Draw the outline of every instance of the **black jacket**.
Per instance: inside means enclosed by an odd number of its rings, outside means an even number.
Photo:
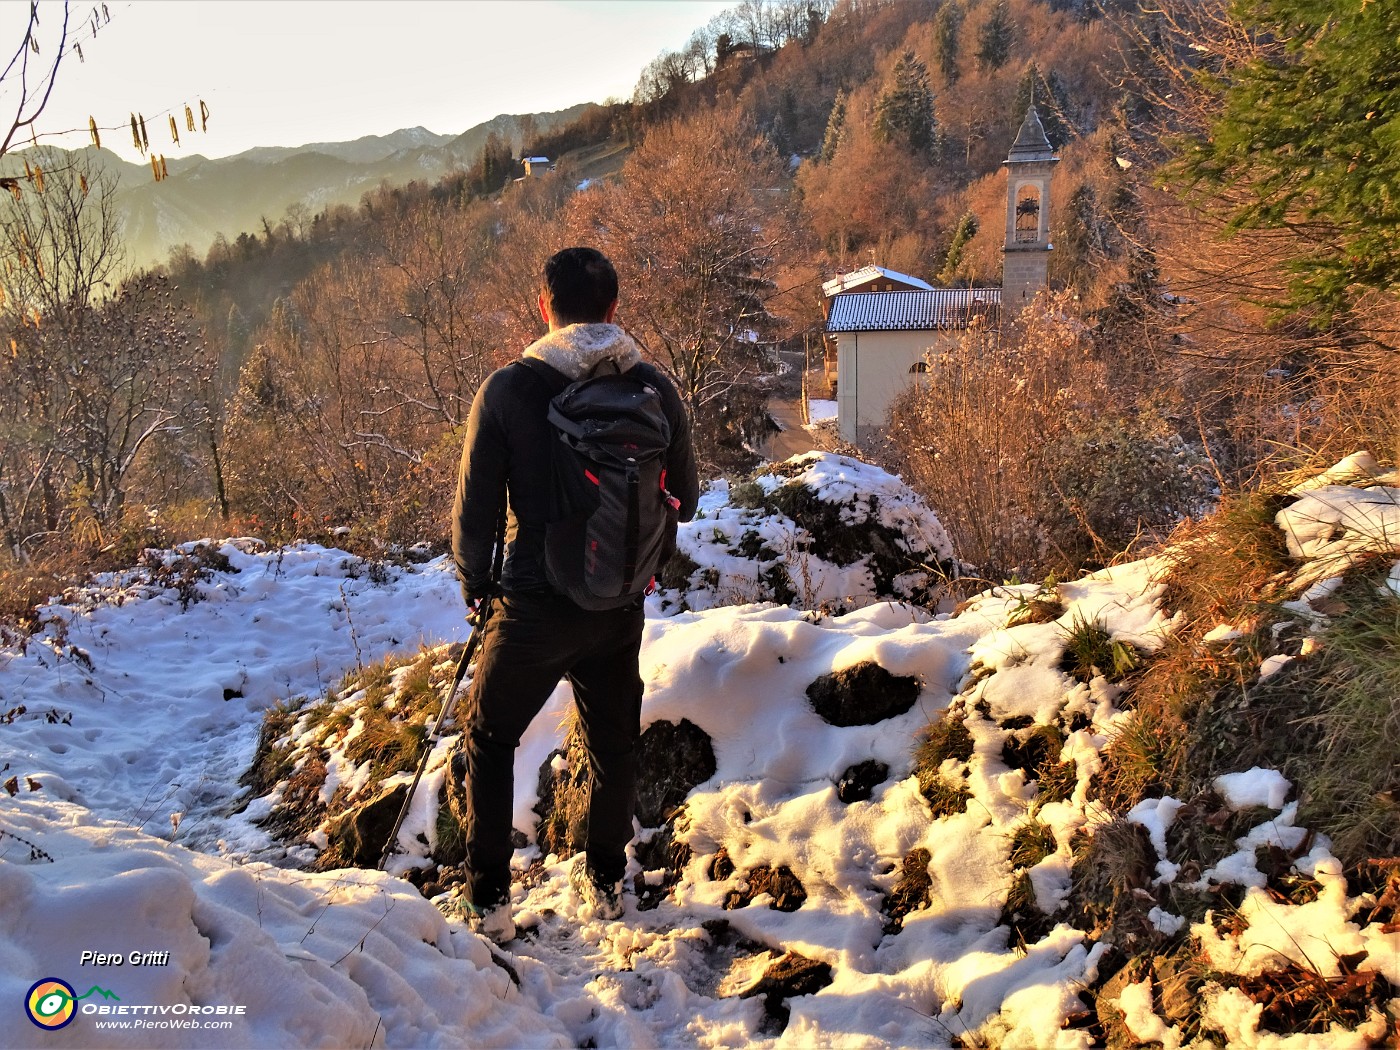
[[[544,565],[544,535],[552,497],[551,453],[556,438],[547,418],[548,404],[557,390],[529,366],[518,360],[492,373],[478,390],[472,406],[462,455],[453,518],[453,552],[465,599],[469,602],[490,593],[492,556],[502,496],[508,499],[506,548],[501,587],[507,594],[553,592]],[[632,364],[631,370],[659,389],[672,434],[667,461],[667,488],[680,502],[680,521],[692,520],[697,506],[699,486],[687,412],[671,383],[654,367],[639,360],[632,342],[617,329],[628,353],[604,354]],[[611,325],[579,325],[553,333],[525,352],[579,379],[599,357],[585,353],[571,360],[568,333],[573,329],[614,329]]]

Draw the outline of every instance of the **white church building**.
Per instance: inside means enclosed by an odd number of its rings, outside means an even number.
[[[918,373],[925,371],[927,353],[956,338],[956,333],[973,325],[1000,323],[1003,317],[1012,318],[1047,284],[1048,254],[1052,249],[1049,233],[1050,182],[1057,158],[1032,103],[1004,164],[1007,170],[1007,200],[1001,288],[934,288],[918,279],[874,266],[827,282],[823,287],[827,301],[826,333],[829,347],[834,344],[838,419],[841,438],[852,442],[887,425],[890,405]]]

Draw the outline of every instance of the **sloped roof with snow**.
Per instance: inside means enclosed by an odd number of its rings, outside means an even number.
[[[822,286],[824,294],[829,297],[847,291],[861,284],[878,279],[887,279],[905,283],[915,289],[924,290],[933,290],[932,286],[918,278],[875,265],[870,265],[858,270],[843,274],[825,282]]]
[[[833,300],[827,326],[827,332],[957,329],[967,327],[973,317],[997,317],[1001,302],[1001,288],[954,288],[917,291],[837,294]]]

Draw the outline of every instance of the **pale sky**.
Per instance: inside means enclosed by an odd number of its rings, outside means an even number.
[[[93,116],[102,130],[102,145],[139,162],[129,131],[130,112],[144,113],[152,151],[171,158],[190,155],[225,156],[256,146],[347,140],[421,125],[438,134],[458,134],[498,114],[552,111],[580,102],[630,98],[642,68],[663,50],[681,50],[692,32],[738,0],[189,0],[105,0],[110,22],[102,19],[102,0],[75,0],[70,6],[70,38],[81,42],[83,61],[73,52],[64,58],[49,106],[39,123],[40,141],[72,146],[88,142],[88,117]],[[8,62],[23,34],[29,0],[0,0],[0,61]],[[63,17],[60,0],[39,0],[41,56],[45,57]],[[211,110],[207,134],[186,132],[184,106],[197,112],[201,98]],[[12,75],[0,88],[1,118],[9,120],[15,107]],[[181,145],[172,143],[167,115],[178,117]],[[53,133],[80,128],[77,139],[59,139]],[[99,28],[92,33],[94,7]]]

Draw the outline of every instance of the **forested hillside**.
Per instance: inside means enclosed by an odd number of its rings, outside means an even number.
[[[903,472],[945,512],[963,558],[987,576],[1065,571],[1102,562],[1209,505],[1210,494],[1300,463],[1393,444],[1390,255],[1384,239],[1316,203],[1304,169],[1255,173],[1239,137],[1271,111],[1244,102],[1259,70],[1300,65],[1283,1],[1234,15],[1205,0],[1175,0],[1160,11],[1085,0],[924,0],[803,4],[757,0],[727,12],[642,70],[631,102],[583,108],[572,122],[488,135],[470,164],[440,180],[373,190],[355,207],[299,208],[118,288],[111,177],[81,163],[49,173],[45,193],[20,191],[10,203],[4,303],[17,376],[1,409],[9,421],[0,477],[0,522],[11,554],[114,538],[134,503],[181,533],[209,514],[287,535],[341,524],[382,542],[438,538],[459,426],[478,382],[536,335],[533,276],[548,252],[572,240],[598,243],[622,270],[626,324],[684,392],[712,470],[749,468],[766,427],[765,403],[782,346],[821,355],[820,281],[872,262],[943,284],[998,285],[1005,185],[1000,163],[1032,100],[1060,156],[1050,204],[1052,296],[1017,330],[973,334],[894,415],[888,444],[859,451]],[[110,404],[117,365],[95,365],[75,332],[126,315],[152,337],[139,348],[140,403]],[[537,153],[558,162],[549,177],[516,182],[517,157]],[[966,479],[997,473],[996,491],[968,491]],[[1352,244],[1357,262],[1343,266],[1331,243]]]

